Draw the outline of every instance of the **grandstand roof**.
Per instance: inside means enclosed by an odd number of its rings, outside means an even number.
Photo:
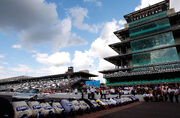
[[[10,81],[14,81],[22,79],[29,79],[34,77],[28,76],[18,76],[16,77],[11,77],[3,79],[0,80],[0,83],[5,82],[6,80],[6,82]]]
[[[37,80],[40,79],[38,80],[45,79],[57,78],[57,76],[60,80],[61,79],[68,77],[80,76],[83,77],[97,77],[99,76],[90,73],[84,72],[75,72],[73,73],[66,73],[62,74],[50,75],[37,77],[23,76],[12,77],[10,78],[0,80],[1,85],[3,83],[16,82],[20,81],[33,80]]]

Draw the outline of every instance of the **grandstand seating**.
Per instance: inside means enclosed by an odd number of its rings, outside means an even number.
[[[172,72],[176,72],[180,71],[180,65],[178,64],[166,64],[168,65],[159,66],[155,65],[157,66],[149,67],[139,68],[135,68],[130,71],[122,71],[116,72],[109,74],[104,74],[105,79],[106,78],[113,77],[120,77],[131,76],[138,75],[153,74],[159,73]]]
[[[2,85],[0,86],[0,90],[6,90],[10,89],[8,90],[12,89],[16,91],[21,91],[27,89],[37,89],[41,90],[46,89],[47,91],[47,89],[51,90],[52,89],[63,88],[67,88],[69,87],[80,80],[82,79],[80,78],[76,77],[78,78],[72,78],[60,79],[54,78],[56,79],[50,78],[52,79],[40,80],[39,81],[37,80],[24,82],[13,84],[8,84]]]

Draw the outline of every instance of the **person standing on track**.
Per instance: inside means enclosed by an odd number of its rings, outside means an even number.
[[[174,95],[175,93],[175,99],[177,103],[179,102],[178,97],[179,95],[179,91],[177,87],[175,90],[175,91]]]
[[[174,91],[172,87],[171,86],[168,90],[170,102],[173,102],[174,95]]]

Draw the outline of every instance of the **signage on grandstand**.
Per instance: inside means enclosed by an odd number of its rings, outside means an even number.
[[[96,80],[94,81],[87,81],[85,82],[87,86],[89,86],[100,87],[100,80]]]

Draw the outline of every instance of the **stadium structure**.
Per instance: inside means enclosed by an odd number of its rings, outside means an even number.
[[[85,81],[87,81],[91,79],[91,77],[96,77],[98,76],[90,73],[87,70],[76,72],[75,73],[73,67],[69,67],[67,72],[63,74],[52,75],[37,77],[22,76],[9,78],[0,80],[0,89],[1,91],[5,90],[10,90],[12,89],[16,91],[21,91],[24,89],[28,90],[29,89],[35,89],[44,90],[42,89],[51,90],[64,90],[70,88],[79,88],[85,84]]]
[[[112,49],[118,53],[118,55],[104,58],[106,60],[110,62],[115,65],[115,68],[113,69],[98,71],[103,74],[103,76],[106,80],[106,84],[110,86],[129,85],[151,84],[164,83],[180,83],[180,23],[180,12],[176,12],[172,7],[170,10],[170,5],[169,0],[166,0],[139,10],[126,15],[124,17],[127,22],[124,26],[126,27],[113,33],[119,38],[121,42],[115,43],[109,45]]]

